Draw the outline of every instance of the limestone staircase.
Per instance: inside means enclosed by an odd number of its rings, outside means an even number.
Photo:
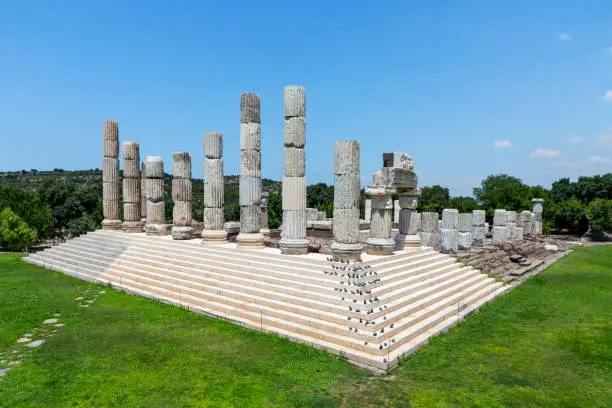
[[[226,246],[203,246],[199,240],[173,241],[167,238],[107,231],[96,231],[23,259],[27,262],[65,273],[81,279],[103,283],[143,296],[157,299],[254,329],[274,333],[342,356],[354,363],[376,371],[385,371],[396,365],[402,356],[414,351],[432,336],[446,329],[483,304],[504,292],[508,287],[469,266],[464,266],[451,257],[428,249],[418,249],[369,260],[357,265],[364,274],[353,280],[353,286],[347,286],[347,277],[354,265],[337,264],[327,261],[324,255],[286,256],[271,250],[249,250]]]

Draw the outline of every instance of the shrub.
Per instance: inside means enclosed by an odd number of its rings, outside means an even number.
[[[0,244],[5,245],[12,251],[17,251],[26,250],[37,242],[38,236],[35,230],[31,228],[17,215],[9,208],[4,208],[0,213]]]

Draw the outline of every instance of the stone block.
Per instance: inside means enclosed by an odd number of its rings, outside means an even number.
[[[284,119],[284,147],[291,147],[302,148],[305,146],[306,138],[306,123],[304,117],[290,117]]]
[[[132,178],[139,179],[140,177],[140,165],[139,160],[129,159],[124,159],[123,164],[123,177],[126,178]]]
[[[360,176],[358,172],[357,174],[338,174],[334,175],[334,208],[347,208],[347,209],[359,207],[360,195]]]
[[[473,214],[471,213],[459,213],[458,218],[458,227],[457,227],[460,232],[472,232],[474,227],[473,224]]]
[[[261,178],[255,177],[249,177],[240,175],[239,184],[239,200],[240,206],[255,206],[259,207],[261,200]]]
[[[125,202],[123,203],[124,213],[124,220],[127,221],[139,221],[140,223],[141,217],[141,208],[140,203],[133,203]]]
[[[458,247],[458,229],[447,229],[443,228],[440,230],[441,248],[444,251],[457,251]]]
[[[248,206],[240,206],[240,233],[256,233],[260,231],[261,219],[261,212],[259,207],[250,205]]]
[[[486,237],[487,231],[488,233],[488,228],[484,226],[475,226],[473,231],[472,232],[472,241],[474,245],[477,244],[483,244]]]
[[[372,217],[370,225],[370,237],[375,238],[390,238],[391,234],[391,214],[390,210],[373,208],[371,213]]]
[[[421,215],[421,230],[424,232],[439,232],[439,216],[437,212],[423,212]]]
[[[533,227],[533,234],[536,235],[542,235],[543,231],[543,225],[542,221],[535,221],[533,224],[532,229]]]
[[[104,120],[103,123],[103,139],[109,139],[118,140],[119,136],[118,126],[118,122],[117,121],[109,120]]]
[[[302,148],[289,147],[285,147],[284,152],[284,177],[305,177],[305,150]]]
[[[163,163],[163,159],[158,156],[148,156],[146,159],[146,174],[147,178],[154,179],[164,179]]]
[[[117,158],[119,155],[119,143],[118,139],[103,139],[103,157],[112,158]]]
[[[349,244],[358,242],[359,238],[359,209],[357,208],[340,209],[334,208],[333,213],[333,232],[335,241]]]
[[[516,224],[513,222],[508,222],[506,225],[506,240],[509,241],[514,241],[516,238]]]
[[[306,177],[282,177],[282,210],[300,210],[305,211],[307,206],[306,185]]]
[[[499,246],[505,244],[507,241],[506,226],[495,226],[494,224],[492,232],[492,240],[493,244]]]
[[[458,235],[458,248],[462,250],[466,250],[471,248],[473,241],[473,236],[472,232],[459,232]]]
[[[483,210],[475,210],[472,212],[473,218],[473,226],[477,227],[481,227],[485,225],[486,219],[486,212]]]
[[[207,159],[221,159],[223,152],[223,145],[222,134],[217,132],[206,132],[203,137],[203,141],[204,153]],[[242,124],[241,126],[241,142],[242,140]]]
[[[392,196],[390,195],[382,195],[378,196],[372,196],[372,198],[370,201],[371,209],[392,209],[393,207],[393,203]]]
[[[185,240],[192,239],[193,235],[193,230],[194,230],[192,226],[184,226],[174,225],[171,231],[171,235],[174,240]]]
[[[287,210],[283,210],[283,227],[281,235],[282,238],[296,238],[305,239],[306,235],[306,211]]]
[[[418,176],[413,170],[385,167],[379,172],[375,173],[374,183],[391,187],[409,189],[416,189],[418,182]]]
[[[397,224],[399,223],[400,215],[400,211],[401,209],[399,204],[399,200],[394,200],[393,203],[393,223]]]
[[[174,152],[173,155],[173,178],[182,178],[190,180],[192,175],[191,166],[191,155],[187,152]]]
[[[421,247],[427,247],[431,248],[435,250],[440,250],[441,245],[441,241],[440,232],[420,232],[421,243]]]
[[[154,202],[149,200],[147,203],[147,224],[152,223],[165,223],[165,205],[164,201]]]
[[[190,179],[176,178],[172,178],[172,199],[175,201],[192,201],[192,184]]]
[[[204,177],[204,182],[222,184],[224,183],[223,159],[209,159],[204,161],[203,171]]]
[[[222,208],[224,205],[224,185],[217,183],[209,183],[205,182],[203,186],[204,192],[204,206],[207,207]]]
[[[242,123],[240,126],[240,150],[252,150],[261,151],[261,125],[258,123]]]
[[[305,89],[304,87],[292,85],[293,86],[284,86],[284,117],[294,117],[305,116],[306,110],[306,104]]]
[[[507,220],[506,211],[502,209],[496,209],[494,212],[494,216],[493,225],[496,226],[505,226],[507,222]]]
[[[241,177],[248,177],[261,178],[261,155],[260,151],[254,150],[240,150],[240,173]]]
[[[403,209],[417,210],[418,206],[418,196],[400,195],[399,198],[399,207]]]
[[[358,141],[348,140],[340,140],[335,142],[334,149],[334,175],[360,175],[360,145]]]
[[[241,116],[241,123],[261,123],[260,116],[260,98],[258,94],[254,93],[243,93],[241,96],[241,102],[240,106]]]
[[[103,182],[108,182],[110,183],[115,182],[119,182],[120,178],[119,165],[119,160],[116,158],[112,158],[104,157],[103,160],[102,174]]]
[[[515,240],[520,241],[522,241],[524,237],[524,227],[517,227],[515,231]]]
[[[507,223],[516,223],[517,215],[518,214],[514,211],[506,211],[506,219]]]
[[[459,214],[458,210],[454,209],[443,209],[442,216],[442,229],[457,229],[458,225],[458,220]]]
[[[139,179],[132,179],[124,178],[122,182],[123,184],[123,201],[131,203],[139,203],[141,199],[141,183]]]
[[[147,199],[156,200],[163,200],[164,196],[164,179],[148,179],[145,184],[147,191],[145,191],[145,196],[146,194]]]
[[[399,227],[401,232],[402,230],[407,235],[414,235],[418,234],[421,229],[421,214],[411,210],[406,209],[402,209],[400,212],[400,223]],[[408,215],[405,217],[403,216],[403,212],[407,212]],[[404,225],[404,220],[407,220],[408,225]]]
[[[140,160],[139,149],[139,142],[134,142],[128,141],[123,143],[123,156],[124,160],[134,160],[135,162],[139,162]]]

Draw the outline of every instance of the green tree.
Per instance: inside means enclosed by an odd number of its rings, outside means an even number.
[[[606,232],[612,231],[612,200],[602,199],[596,199],[591,201],[587,207],[587,211],[589,218],[589,223],[591,232],[600,237]]]
[[[503,209],[516,211],[520,211],[531,208],[530,195],[531,197],[531,191],[530,187],[522,183],[520,179],[503,174],[499,175],[490,175],[481,182],[481,186],[473,189],[473,193],[480,204],[482,208],[486,210],[488,219],[492,219],[493,214],[495,209]]]
[[[588,222],[586,218],[585,208],[579,200],[575,198],[570,198],[557,204],[555,217],[554,220],[554,225],[557,230],[567,230],[571,233],[582,234],[588,229]]]
[[[418,210],[421,212],[437,212],[441,214],[443,209],[450,208],[449,205],[450,198],[449,189],[438,185],[434,185],[432,186],[426,186],[421,188],[421,196],[419,200]]]
[[[450,199],[448,204],[448,208],[457,209],[460,213],[471,212],[479,208],[478,202],[474,198],[470,197],[462,196],[457,196],[459,197],[454,197]]]
[[[36,231],[28,226],[24,221],[9,208],[4,208],[0,213],[0,244],[7,246],[10,250],[15,251],[27,250],[37,242],[38,238]]]
[[[275,229],[279,228],[282,222],[283,211],[282,210],[282,194],[279,192],[271,192],[268,197],[268,223],[270,229]]]
[[[0,186],[0,209],[9,208],[29,226],[35,230],[39,238],[46,238],[52,235],[53,225],[52,210],[41,198],[39,194],[11,187]]]

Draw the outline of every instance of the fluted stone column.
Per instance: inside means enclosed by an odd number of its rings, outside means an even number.
[[[429,247],[439,251],[441,244],[440,227],[439,216],[437,212],[423,212],[421,215],[421,231],[420,235],[421,239],[421,247]]]
[[[458,210],[454,209],[444,209],[442,213],[441,245],[441,249],[444,251],[457,251],[458,247],[458,219],[459,215]]]
[[[458,224],[458,248],[462,250],[467,250],[471,248],[473,240],[473,213],[459,213]]]
[[[333,225],[334,241],[331,246],[333,257],[337,260],[360,260],[363,247],[359,242],[359,211],[360,189],[360,146],[359,141],[343,140],[335,142],[334,151],[334,198]]]
[[[140,168],[141,182],[141,222],[142,226],[141,230],[144,231],[145,229],[147,218],[147,201],[146,194],[147,190],[146,185],[147,179],[145,175],[146,174],[145,167],[145,161],[143,161]]]
[[[532,225],[533,231],[533,235],[542,235],[543,229],[543,206],[544,200],[541,198],[535,198],[531,200],[533,206],[532,211],[535,215],[535,221],[533,227]]]
[[[172,238],[176,240],[182,240],[191,239],[193,234],[192,217],[192,195],[191,172],[191,155],[187,152],[175,152],[173,155],[173,169],[172,192],[172,198],[174,203],[173,212],[173,217]]]
[[[141,189],[139,144],[136,142],[124,142],[123,147],[124,171],[123,184],[124,218],[122,226],[122,231],[130,233],[141,233],[143,227],[141,217]]]
[[[487,232],[488,229],[486,225],[486,212],[483,210],[474,210],[472,213],[472,223],[473,227],[472,236],[473,242],[472,240],[472,245],[483,244],[486,237]]]
[[[370,199],[365,199],[364,206],[365,204],[364,216],[364,220],[367,222],[371,222],[372,202],[372,200]]]
[[[206,159],[204,163],[204,228],[202,232],[202,244],[217,244],[227,242],[227,233],[224,229],[225,218],[224,217],[224,175],[222,155],[223,153],[223,145],[222,134],[214,132],[206,132],[204,136],[203,146]]]
[[[163,161],[161,157],[157,156],[148,156],[146,160],[145,168],[147,180],[145,184],[146,188],[147,206],[147,222],[145,228],[147,235],[168,235],[169,231],[169,227],[165,222],[164,184],[164,178]]]
[[[492,234],[492,240],[494,245],[504,245],[507,241],[507,234],[506,230],[507,218],[506,211],[502,209],[496,209],[494,213],[493,227]]]
[[[420,221],[420,217],[415,217],[416,211],[418,204],[418,198],[421,194],[415,183],[415,188],[398,188],[399,200],[396,200],[399,206],[398,217],[398,221],[399,231],[395,238],[395,249],[400,250],[407,248],[418,248],[421,243],[421,238],[418,233]]]
[[[371,204],[370,236],[366,241],[366,249],[368,254],[377,255],[391,255],[393,251],[394,242],[391,238],[392,222],[393,202],[392,198],[393,190],[383,186],[373,186],[366,186],[365,193],[372,195]]]
[[[119,141],[118,122],[109,120],[103,121],[103,164],[102,168],[103,186],[103,210],[104,218],[102,222],[102,228],[105,230],[122,230],[122,223],[120,219],[120,205],[119,196],[120,192],[119,151]]]
[[[306,103],[305,98],[305,88],[298,86],[285,86],[284,91],[284,176],[282,180],[282,193],[283,227],[279,244],[281,253],[297,255],[308,253],[308,241],[306,237],[306,230],[307,226],[306,211],[307,202],[306,197],[305,155],[304,147],[306,139],[305,120]]]
[[[260,232],[261,218],[261,151],[260,100],[258,95],[254,93],[243,93],[241,97],[241,115],[240,142],[241,169],[239,191],[240,213],[240,232],[236,239],[239,246],[254,248],[264,248],[264,235]]]
[[[268,237],[270,233],[269,227],[268,210],[268,192],[262,192],[261,209],[261,219],[260,232],[266,237]]]

